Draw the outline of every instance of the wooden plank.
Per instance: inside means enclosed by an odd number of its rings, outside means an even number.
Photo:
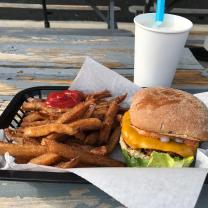
[[[74,5],[66,4],[68,5],[54,4],[48,4],[47,7],[47,9],[60,10],[74,10],[87,11],[91,11],[93,10],[91,6],[87,5]],[[10,3],[0,2],[0,8],[10,8],[27,9],[42,9],[42,5],[37,3],[38,4],[21,3]],[[108,10],[108,6],[96,6],[102,11],[106,11]],[[115,11],[119,11],[121,10],[120,7],[115,6],[114,9]]]
[[[2,30],[0,30],[0,36],[12,36],[16,37],[21,36],[39,36],[37,37],[52,35],[56,35],[58,36],[63,35],[70,36],[68,35],[73,35],[96,36],[123,36],[127,37],[129,36],[133,36],[133,33],[129,31],[126,29],[122,29],[111,31],[112,30],[102,29],[94,29],[92,28],[88,29],[84,29],[62,28],[50,28],[50,30],[45,29],[41,28],[18,28],[13,26],[12,28],[10,27],[4,27],[4,29]],[[74,25],[81,22],[73,22]],[[34,20],[29,23],[33,24]],[[89,28],[89,23],[85,23],[88,24],[88,28]],[[7,21],[3,21],[2,24],[3,22],[5,23]],[[65,22],[66,24],[68,23],[66,22]]]
[[[89,56],[102,63],[110,68],[133,68],[134,58],[134,37],[121,37],[99,36],[90,36],[58,35],[43,35],[39,36],[38,34],[24,34],[24,30],[20,34],[10,33],[0,36],[0,66],[14,66],[37,67],[66,68],[80,68],[86,56]],[[184,61],[182,60],[183,63],[179,67],[196,69],[201,67],[191,54],[185,51],[185,56],[190,56],[189,61],[184,60],[188,65],[184,66]],[[182,59],[187,58],[183,56]]]
[[[111,68],[131,68],[133,61],[132,57],[133,51],[133,41],[125,37],[102,37],[72,36],[68,37],[64,36],[51,36],[41,37],[33,35],[34,36],[25,36],[13,37],[0,36],[0,65],[10,65],[17,66],[15,65],[38,66],[63,67],[72,67],[79,68],[87,55],[92,57],[96,60],[103,62],[107,66]]]
[[[0,185],[5,188],[0,190],[0,208],[13,207],[17,208],[28,207],[32,208],[41,207],[46,207],[50,208],[54,207],[58,208],[67,207],[107,207],[112,208],[114,207],[119,208],[123,208],[122,205],[99,189],[94,186],[90,184],[86,184],[52,183],[28,182],[3,181],[2,181],[1,180]]]
[[[72,70],[70,69],[60,70],[32,69],[16,69],[16,73],[11,73],[12,69],[7,69],[5,74],[0,73],[0,100],[9,100],[18,92],[26,88],[37,86],[53,85],[54,86],[59,85],[68,86],[78,73],[77,69]],[[183,70],[181,69],[177,71],[173,84],[173,87],[185,89],[204,89],[208,90],[208,78],[202,75],[201,71],[191,70]],[[133,69],[115,69],[115,71],[129,79],[133,81]]]

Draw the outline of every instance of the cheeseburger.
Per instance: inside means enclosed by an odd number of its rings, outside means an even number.
[[[208,109],[202,102],[192,95],[186,92],[170,88],[146,88],[139,91],[133,96],[131,105],[129,111],[125,113],[122,119],[122,132],[120,140],[121,149],[128,166],[153,167],[187,167],[191,165],[194,159],[198,145],[200,141],[208,141]]]

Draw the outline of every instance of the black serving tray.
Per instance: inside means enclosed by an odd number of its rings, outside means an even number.
[[[38,87],[34,87],[23,90],[16,94],[0,116],[0,130],[8,127],[17,128],[21,123],[23,116],[24,118],[24,113],[21,109],[23,102],[30,98],[46,98],[47,94],[52,91],[60,91],[68,89],[69,86],[42,86]],[[27,181],[36,181],[45,182],[78,183],[89,183],[89,182],[73,173],[68,172],[64,173],[51,172],[35,171],[30,171],[0,170],[0,180],[4,180]],[[197,93],[202,92],[207,90],[204,89],[200,90],[185,90],[191,93]],[[208,177],[206,177],[205,183],[208,184]]]

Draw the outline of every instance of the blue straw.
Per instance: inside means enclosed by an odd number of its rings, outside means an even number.
[[[155,20],[157,25],[161,25],[163,23],[164,17],[165,4],[165,0],[157,0],[156,7],[156,15]]]

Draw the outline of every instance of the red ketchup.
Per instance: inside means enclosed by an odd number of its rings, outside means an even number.
[[[80,91],[74,90],[63,90],[65,91],[57,92],[53,92],[49,93],[48,98],[47,96],[46,102],[47,106],[54,108],[71,108],[78,104],[82,99],[82,93]]]

